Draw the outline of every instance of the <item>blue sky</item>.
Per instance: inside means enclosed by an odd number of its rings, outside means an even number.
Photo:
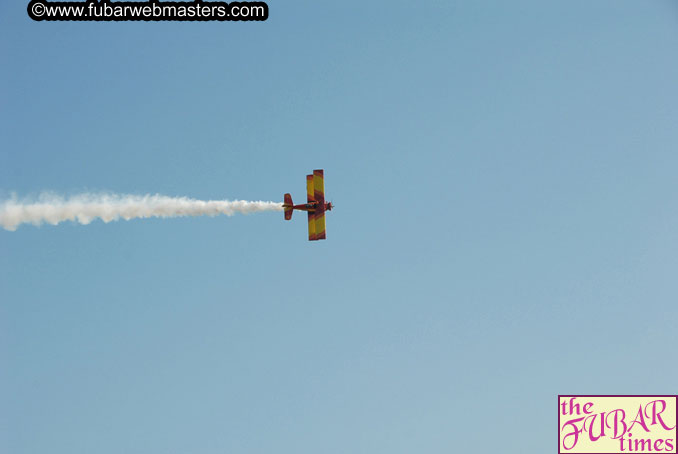
[[[273,453],[545,452],[555,447],[558,394],[643,394],[676,392],[678,225],[676,169],[678,165],[678,7],[674,1],[303,2],[271,0],[269,21],[259,23],[40,23],[29,20],[24,0],[0,4],[0,198],[36,195],[47,189],[64,195],[102,191],[222,199],[281,200],[285,191],[303,200],[305,173],[324,167],[327,197],[338,206],[328,217],[328,241],[308,243],[303,216],[284,223],[282,213],[32,227],[0,232],[0,451],[15,453]]]

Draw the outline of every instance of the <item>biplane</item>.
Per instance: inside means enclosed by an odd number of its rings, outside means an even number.
[[[323,170],[314,170],[312,174],[306,176],[307,190],[307,203],[298,205],[294,205],[290,193],[284,194],[284,202],[283,204],[285,220],[291,220],[292,216],[294,210],[306,211],[308,215],[308,229],[309,241],[321,240],[326,239],[325,214],[326,211],[331,211],[333,207],[331,202],[325,202],[324,189],[324,180]]]

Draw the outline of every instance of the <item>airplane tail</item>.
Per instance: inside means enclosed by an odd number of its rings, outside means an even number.
[[[293,212],[293,203],[291,195],[288,193],[284,195],[284,205],[283,203],[284,210],[284,214],[285,220],[291,220]]]

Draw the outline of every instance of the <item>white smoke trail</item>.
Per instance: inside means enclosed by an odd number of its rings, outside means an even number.
[[[264,211],[282,211],[282,203],[259,201],[230,201],[224,200],[206,201],[180,197],[170,197],[159,195],[100,195],[84,194],[71,197],[66,199],[58,196],[43,194],[35,201],[20,201],[15,198],[0,202],[0,226],[7,230],[14,231],[20,225],[26,223],[37,225],[44,223],[55,225],[65,221],[76,221],[85,225],[98,218],[107,223],[120,219],[129,220],[138,218],[200,216],[204,215],[213,216],[224,214],[230,216],[237,213],[245,214]]]

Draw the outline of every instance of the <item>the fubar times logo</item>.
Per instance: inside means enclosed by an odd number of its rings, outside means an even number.
[[[582,454],[655,453],[677,453],[678,430],[676,424],[678,417],[678,395],[558,395],[558,408],[559,454],[571,453]]]

